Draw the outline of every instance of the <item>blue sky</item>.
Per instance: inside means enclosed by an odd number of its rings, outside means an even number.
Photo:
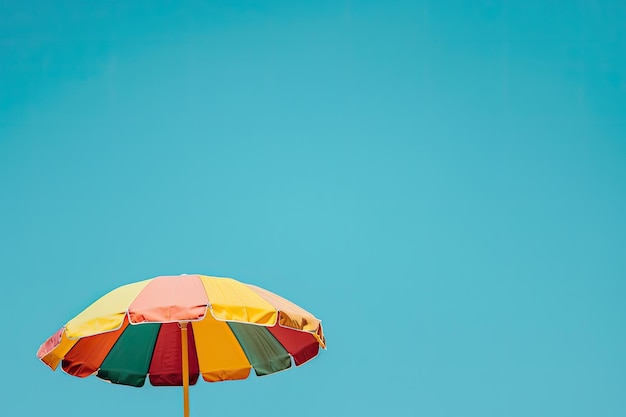
[[[34,357],[40,343],[96,298],[119,285],[165,274],[194,273],[234,277],[277,292],[313,312],[324,321],[329,349],[304,367],[268,377],[214,384],[200,383],[191,389],[191,415],[253,415],[350,416],[616,416],[626,414],[625,306],[626,238],[626,8],[621,2],[530,1],[166,2],[0,2],[0,262],[4,278],[0,297],[7,321],[0,408],[3,415],[183,415],[180,389],[148,387],[133,389],[51,372]]]

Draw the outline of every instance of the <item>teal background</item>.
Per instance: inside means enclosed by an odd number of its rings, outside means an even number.
[[[284,295],[324,320],[329,349],[299,369],[244,381],[197,385],[191,388],[191,416],[493,416],[626,416],[625,306],[626,286],[626,7],[622,1],[248,1],[116,1],[4,1],[0,1],[0,292],[4,329],[0,414],[84,416],[182,415],[181,389],[148,387],[140,389],[108,385],[93,377],[83,380],[47,369],[34,356],[41,342],[100,295],[122,284],[167,274],[194,273],[234,277]]]

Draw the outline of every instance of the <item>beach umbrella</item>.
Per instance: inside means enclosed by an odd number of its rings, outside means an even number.
[[[253,368],[258,376],[270,374],[303,364],[318,355],[320,347],[325,349],[325,341],[320,320],[295,304],[267,290],[229,278],[222,278],[200,275],[182,275],[178,276],[162,276],[122,286],[104,295],[67,323],[40,346],[36,356],[54,371],[61,363],[61,368],[68,374],[79,377],[95,376],[112,383],[141,387],[147,379],[153,386],[183,386],[184,416],[189,417],[188,386],[196,383],[200,377],[208,382],[245,379]]]

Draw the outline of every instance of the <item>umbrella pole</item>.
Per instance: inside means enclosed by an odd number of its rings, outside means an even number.
[[[189,377],[188,354],[187,324],[187,322],[183,322],[181,325],[182,356],[182,373],[183,385],[184,407],[184,417],[189,417]]]

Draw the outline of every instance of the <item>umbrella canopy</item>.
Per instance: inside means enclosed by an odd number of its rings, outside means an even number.
[[[317,356],[320,347],[325,348],[325,341],[320,320],[305,310],[285,299],[264,289],[228,278],[221,278],[199,275],[160,276],[120,287],[103,296],[70,321],[42,344],[37,353],[38,358],[54,370],[60,365],[66,373],[80,377],[94,375],[109,382],[139,387],[144,385],[146,378],[155,386],[195,384],[200,377],[209,382],[243,379],[247,378],[252,367],[257,375],[267,375],[290,368],[292,361],[298,366]]]

